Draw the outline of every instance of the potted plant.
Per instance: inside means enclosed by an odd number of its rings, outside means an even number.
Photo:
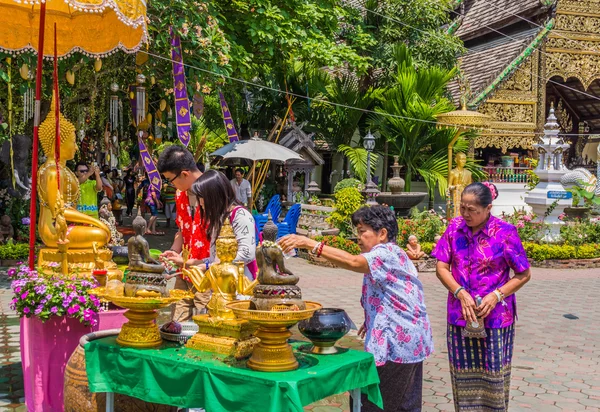
[[[595,196],[594,192],[578,186],[573,186],[566,191],[572,193],[573,199],[572,206],[564,209],[565,214],[568,219],[585,219],[589,218],[590,212],[593,206],[597,206],[600,205],[600,197]]]

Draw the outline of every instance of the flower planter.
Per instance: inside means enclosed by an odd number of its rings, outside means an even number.
[[[580,219],[581,220],[589,218],[590,212],[590,208],[588,207],[568,207],[564,209],[564,212],[567,218],[572,220],[576,219]]]
[[[69,358],[78,345],[81,337],[94,331],[119,328],[126,320],[123,314],[126,310],[114,310],[100,313],[98,323],[95,327],[85,326],[76,319],[67,317],[53,317],[44,323],[35,317],[27,318],[21,318],[20,337],[21,354],[26,404],[28,411],[43,412],[58,412],[63,411],[63,384],[65,369]]]
[[[20,324],[20,341],[26,406],[28,411],[43,412],[63,412],[63,387],[65,367],[70,356],[77,347],[80,337],[93,331],[91,326],[85,326],[76,319],[65,317],[53,317],[44,323],[34,317],[29,318],[23,317]]]

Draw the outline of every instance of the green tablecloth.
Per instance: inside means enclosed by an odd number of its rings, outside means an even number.
[[[300,366],[299,370],[287,372],[257,372],[246,367],[245,362],[166,343],[158,349],[137,349],[120,347],[113,336],[89,342],[85,347],[86,367],[91,392],[112,392],[130,395],[145,401],[182,407],[202,407],[210,411],[254,411],[269,412],[302,411],[303,407],[326,397],[358,388],[368,395],[368,399],[382,407],[382,401],[378,385],[379,381],[373,357],[370,353],[344,349],[342,353],[336,355],[322,356],[304,353],[298,349],[310,345],[306,342],[292,342]]]

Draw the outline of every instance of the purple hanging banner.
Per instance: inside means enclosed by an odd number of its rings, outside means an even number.
[[[224,123],[227,133],[230,142],[234,142],[239,140],[239,138],[236,129],[226,102],[223,94],[220,91],[219,94]]]
[[[150,184],[160,193],[162,183],[160,175],[153,160],[141,138],[138,139],[139,145],[140,155],[149,178]]]
[[[170,28],[172,51],[174,85],[175,107],[176,121],[178,136],[181,142],[187,147],[190,141],[190,130],[191,126],[190,109],[186,86],[186,82],[183,61],[180,38],[176,35],[171,26]]]

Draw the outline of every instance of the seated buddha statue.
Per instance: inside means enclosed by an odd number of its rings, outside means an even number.
[[[77,149],[75,127],[60,113],[60,157],[59,164],[60,186],[57,180],[57,166],[55,160],[55,145],[56,141],[55,124],[55,103],[53,98],[49,114],[39,128],[39,140],[47,159],[38,172],[38,195],[40,203],[40,211],[38,225],[38,232],[46,248],[41,250],[38,263],[42,267],[48,262],[56,261],[55,253],[61,236],[55,223],[55,217],[59,214],[56,209],[61,203],[58,198],[59,190],[64,202],[64,218],[68,227],[66,238],[71,256],[68,264],[74,264],[84,272],[91,272],[94,268],[98,268],[98,262],[110,263],[111,253],[103,247],[107,245],[111,235],[110,229],[99,220],[77,211],[76,207],[79,196],[79,185],[78,180],[74,173],[66,166],[66,162],[73,159]],[[113,265],[108,264],[103,267],[109,270]]]
[[[251,293],[258,281],[250,281],[244,274],[243,264],[236,265],[233,261],[237,253],[237,242],[230,223],[227,217],[222,227],[219,236],[216,241],[216,251],[219,263],[211,265],[208,270],[203,270],[203,266],[194,266],[189,269],[182,269],[183,274],[189,278],[197,291],[202,292],[212,289],[212,295],[207,305],[208,313],[212,319],[235,319],[233,311],[225,306],[236,299],[236,294],[245,295]]]

